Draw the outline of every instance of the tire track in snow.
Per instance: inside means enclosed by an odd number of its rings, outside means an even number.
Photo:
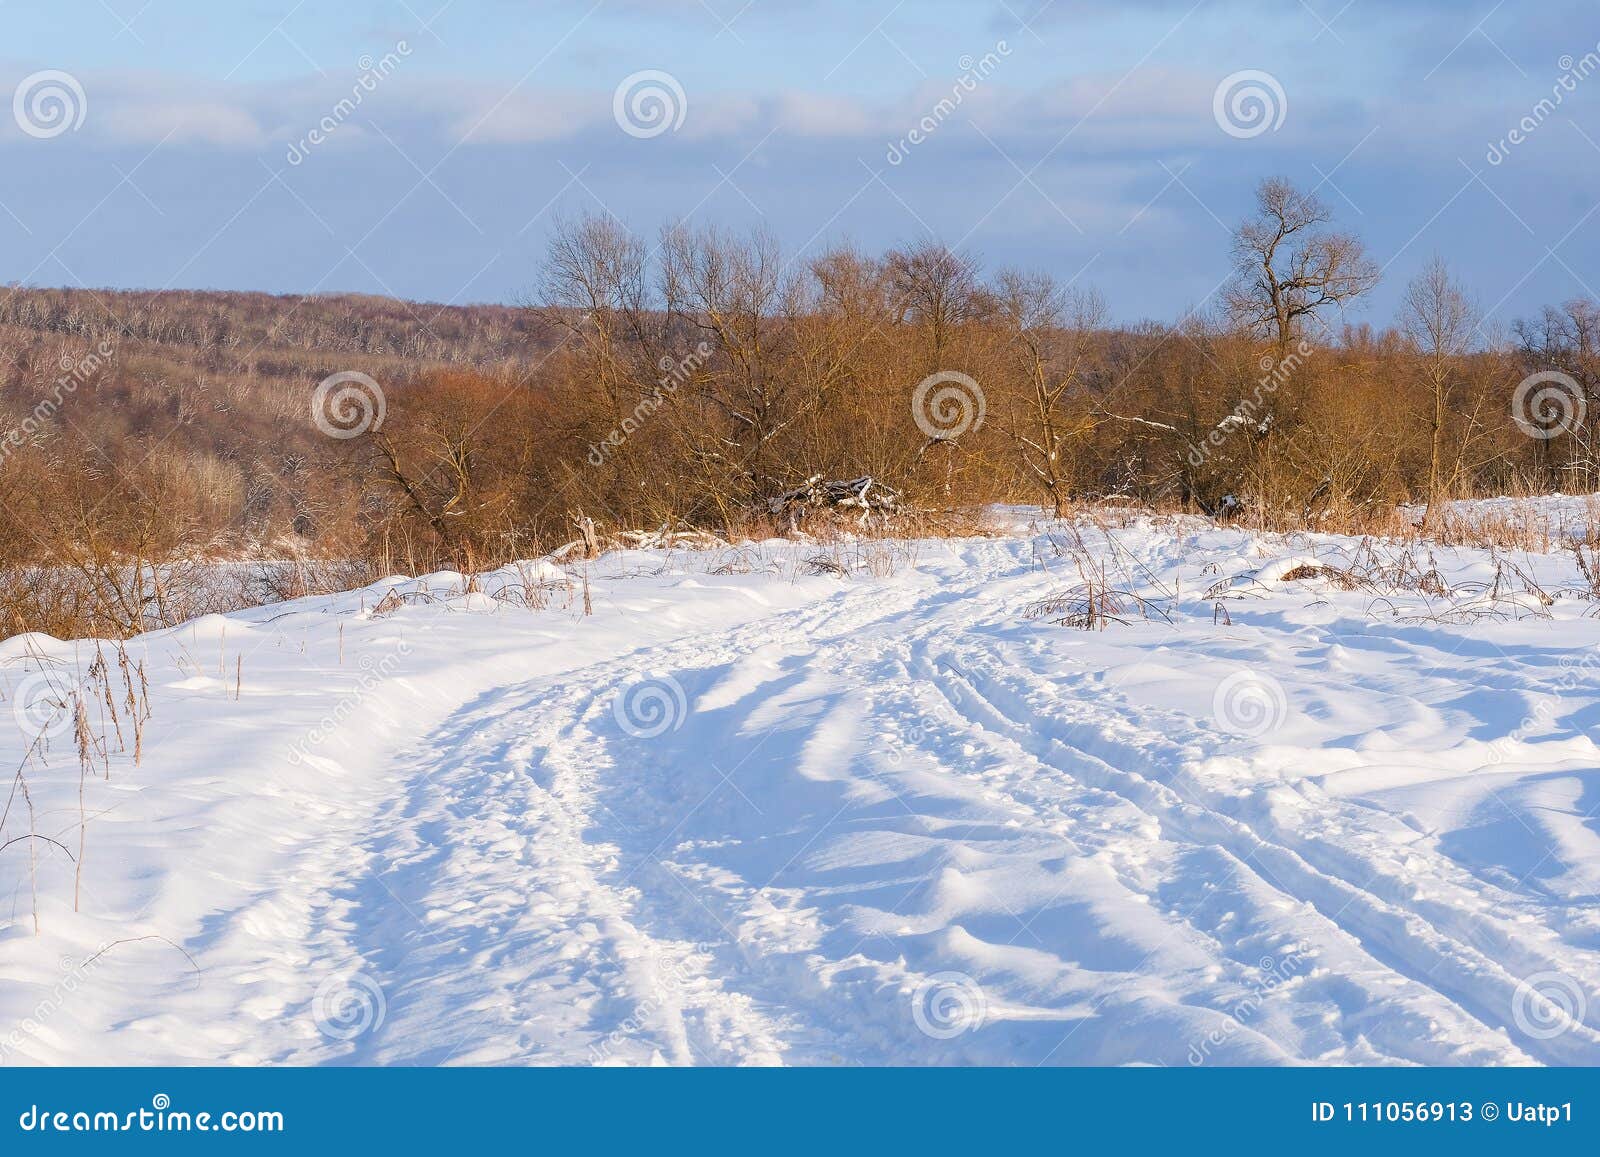
[[[962,936],[965,949],[1005,948],[1014,956],[1032,953],[1031,964],[1060,968],[1062,963],[1036,935],[1037,947],[1015,948],[975,939],[959,925],[917,937],[929,961],[925,968],[859,955],[865,941],[879,939],[822,919],[798,944],[762,924],[790,897],[806,902],[805,890],[772,887],[789,865],[812,850],[823,830],[787,842],[794,850],[763,885],[761,875],[730,871],[728,862],[669,847],[682,819],[661,836],[644,821],[649,837],[633,851],[627,878],[650,880],[649,896],[683,899],[666,918],[698,927],[697,936],[723,935],[740,949],[722,962],[740,976],[740,988],[797,1014],[797,1059],[826,1059],[829,1040],[849,1040],[848,1055],[861,1056],[864,1048],[880,1060],[925,1063],[933,1060],[1012,1059],[1010,1041],[995,1051],[936,1051],[928,1037],[918,1033],[904,995],[924,977],[964,961],[940,956],[938,940]],[[848,672],[868,675],[869,690],[852,714],[880,716],[916,684],[903,664],[914,642],[950,630],[937,607],[943,604],[957,622],[996,610],[993,573],[919,600],[916,608],[876,608],[833,622],[822,653],[808,657],[786,676],[753,685],[745,699],[760,698],[754,708],[736,698],[733,731],[750,730],[756,717],[797,683],[827,686]],[[956,824],[914,812],[897,798],[895,820],[937,848],[927,869],[902,880],[889,912],[916,896],[967,886],[982,874],[963,870],[987,854],[968,847],[986,826],[965,816]],[[1032,1022],[1037,1029],[1034,1056],[1044,1056],[1061,1035],[1049,1025],[1082,1018],[1087,1002],[1066,1001],[1065,1007],[1016,1003],[995,1010],[997,1022]],[[1072,860],[1084,850],[1016,798],[1004,798],[989,807]],[[1138,990],[1118,999],[1123,1011],[1143,1020],[1166,1018],[1179,1040],[1200,1014],[1171,1008],[1169,1001]],[[826,749],[841,708],[836,704],[801,720],[802,740],[790,744],[784,757],[803,767],[817,748]],[[759,634],[770,647],[802,651],[814,632],[803,615],[790,622],[762,624]],[[645,775],[637,817],[656,810],[669,817],[702,805],[650,791]],[[1071,802],[1097,828],[1105,823],[1103,794],[1074,787]],[[661,758],[662,773],[680,774],[689,761],[676,746]],[[972,787],[957,773],[940,785],[961,805]],[[664,666],[681,671],[688,661],[704,664],[704,650],[694,656],[653,655]],[[730,667],[751,644],[736,634],[719,658]],[[829,817],[830,806],[816,809],[824,828],[842,815],[844,827],[856,822],[847,803]],[[1023,917],[1000,904],[1021,936],[1039,913]],[[1128,956],[1115,934],[1100,952]],[[1258,1058],[1285,1056],[1262,1037]],[[877,837],[893,837],[893,826],[878,818]],[[781,839],[782,833],[756,832],[748,842]],[[619,689],[634,672],[625,670],[607,686]],[[891,949],[905,950],[905,938],[889,937]],[[1094,1032],[1114,1033],[1114,1022],[1105,1021]],[[892,630],[905,622],[918,624],[911,632]],[[1087,995],[1101,994],[1092,975]],[[1135,831],[1130,838],[1138,844],[1149,840]],[[1137,896],[1126,907],[1140,912]]]
[[[405,798],[380,819],[361,853],[362,870],[344,886],[354,932],[345,958],[377,978],[386,1002],[384,1024],[343,1051],[318,1041],[307,1054],[320,1060],[332,1053],[360,1063],[650,1063],[772,1063],[782,1056],[781,1027],[736,990],[734,978],[712,975],[704,943],[669,932],[658,938],[641,925],[638,911],[661,906],[630,872],[618,872],[619,848],[602,836],[616,823],[595,800],[596,778],[613,768],[589,724],[610,724],[614,695],[654,670],[683,673],[714,659],[728,661],[775,637],[803,639],[823,628],[843,631],[908,612],[926,595],[895,603],[871,587],[854,587],[821,601],[708,638],[703,635],[488,693],[463,709],[404,758],[392,780],[407,787]]]
[[[1512,1013],[1520,977],[1544,968],[1572,973],[1582,966],[1573,960],[1525,957],[1510,967],[1489,956],[1475,939],[1428,921],[1419,911],[1383,900],[1371,891],[1381,872],[1364,863],[1356,881],[1317,867],[1302,854],[1236,817],[1218,811],[1183,763],[1193,757],[1167,738],[1173,733],[1173,720],[1142,724],[1139,711],[1124,699],[1102,695],[1080,682],[1075,689],[1091,695],[1074,702],[1070,727],[1092,731],[1103,721],[1116,720],[1125,730],[1137,728],[1143,744],[1137,755],[1140,771],[1117,766],[1059,736],[1060,723],[1031,706],[1029,695],[1052,701],[1065,714],[1068,705],[1012,665],[1005,676],[974,682],[972,690],[982,697],[989,718],[978,722],[1001,730],[1037,756],[1126,797],[1159,819],[1182,840],[1221,847],[1270,886],[1312,906],[1348,933],[1374,958],[1415,984],[1434,990],[1490,1031],[1508,1030],[1529,1053],[1554,1063],[1593,1063],[1600,1054],[1600,1033],[1581,1025],[1548,1040],[1517,1031]],[[1168,765],[1159,769],[1151,763],[1150,747],[1161,749]],[[1135,745],[1112,739],[1109,744],[1130,753]],[[1182,776],[1192,790],[1178,791],[1172,784]],[[1493,1002],[1484,995],[1485,984],[1498,996]]]
[[[357,1054],[365,1058],[595,1060],[575,1044],[601,1042],[601,1058],[677,1063],[857,1060],[911,1063],[1182,1058],[1182,1040],[1226,1019],[1232,994],[1249,989],[1259,946],[1307,938],[1333,974],[1304,979],[1230,1039],[1231,1057],[1280,1062],[1296,1057],[1470,1063],[1528,1059],[1504,1035],[1516,965],[1546,959],[1493,923],[1482,937],[1432,904],[1404,902],[1403,883],[1351,850],[1284,827],[1256,800],[1276,779],[1244,797],[1209,790],[1188,767],[1210,742],[1180,716],[1141,710],[1074,673],[1067,703],[1016,625],[1015,603],[1049,583],[1014,544],[963,544],[954,565],[912,584],[851,584],[815,604],[496,690],[422,745],[401,777],[418,785],[370,848],[401,871],[390,883],[429,920],[429,935],[371,921],[360,939],[396,994],[389,1025]],[[981,1031],[934,1043],[912,1023],[907,996],[925,977],[963,970],[982,978],[992,1015]],[[610,702],[632,682],[658,671],[682,680],[698,708],[686,730],[643,743],[618,733]],[[1519,1040],[1536,1058],[1593,1060],[1596,1042],[1580,1030],[1551,1042]],[[942,723],[930,728],[917,696],[930,684],[943,696]],[[422,1050],[417,1042],[465,1037],[478,1047]],[[974,766],[961,744],[1000,755],[999,765]],[[971,672],[954,700],[948,666]],[[876,759],[891,736],[901,763]],[[997,864],[1015,874],[991,888]]]

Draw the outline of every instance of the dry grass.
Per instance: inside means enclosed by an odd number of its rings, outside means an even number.
[[[1320,584],[1342,593],[1358,593],[1370,596],[1364,613],[1372,617],[1411,622],[1471,622],[1548,616],[1559,598],[1590,602],[1600,598],[1579,554],[1583,584],[1551,590],[1535,579],[1529,566],[1513,556],[1514,552],[1495,546],[1486,547],[1493,570],[1489,581],[1462,581],[1452,585],[1445,580],[1433,552],[1439,543],[1418,538],[1399,542],[1366,536],[1346,551],[1335,547],[1321,560],[1292,567],[1271,584],[1251,577],[1220,579],[1202,594],[1215,605],[1214,619],[1231,621],[1224,602],[1273,596],[1285,584]]]
[[[142,660],[135,662],[120,643],[113,644],[115,663],[109,660],[102,644],[95,643],[95,657],[81,675],[60,668],[30,646],[23,667],[26,676],[30,667],[47,681],[48,689],[28,706],[34,713],[42,703],[46,710],[17,767],[0,818],[0,852],[19,844],[27,849],[33,929],[36,935],[40,932],[38,873],[40,849],[60,851],[73,863],[73,910],[81,910],[82,867],[87,853],[87,782],[97,776],[110,780],[114,756],[129,759],[135,768],[142,762],[144,726],[151,717],[148,682]],[[77,769],[78,833],[76,854],[59,840],[40,832],[30,773],[36,778],[51,775],[50,736],[59,731],[67,735],[75,752]],[[5,837],[19,798],[27,814],[27,832]],[[17,704],[19,721],[29,715]]]
[[[378,559],[289,558],[230,563],[190,557],[157,566],[105,555],[86,557],[73,566],[0,569],[0,620],[14,632],[37,630],[60,637],[122,638],[216,613],[350,590],[402,570],[388,554]],[[995,536],[1003,523],[986,510],[953,509],[855,512],[825,509],[811,512],[800,530],[784,533],[777,519],[751,516],[724,534],[679,524],[646,529],[601,529],[585,519],[579,537],[543,557],[563,568],[615,551],[646,550],[658,556],[657,569],[673,567],[675,552],[714,556],[694,566],[719,575],[782,571],[795,564],[761,551],[763,541],[791,541],[815,548],[798,562],[798,574],[888,577],[915,560],[917,540]],[[1507,555],[1563,553],[1574,557],[1587,595],[1600,593],[1600,500],[1590,498],[1570,525],[1553,525],[1547,507],[1450,509],[1424,529],[1414,508],[1367,511],[1344,521],[1326,519],[1319,532],[1355,536],[1359,543],[1349,561],[1322,561],[1284,576],[1289,582],[1317,580],[1342,591],[1364,590],[1379,598],[1404,593],[1452,598],[1427,551],[1436,547],[1465,547]],[[1062,519],[1039,517],[1033,524],[1038,565],[1049,571],[1065,559],[1077,582],[1058,592],[1059,606],[1034,608],[1035,613],[1094,628],[1139,617],[1160,617],[1174,603],[1173,592],[1154,590],[1153,577],[1118,542],[1116,532],[1138,524],[1160,525],[1179,535],[1219,524],[1175,507],[1120,500],[1076,505]],[[551,579],[549,569],[517,562],[521,580],[497,585],[491,596],[497,603],[533,610],[576,607],[581,593],[579,578]],[[379,612],[479,590],[470,568],[459,592],[424,592],[401,586],[379,603]],[[1506,560],[1500,589],[1528,590],[1513,563]],[[1308,541],[1302,529],[1261,532],[1290,546]],[[1090,550],[1082,532],[1093,529],[1103,543]]]
[[[1136,613],[1141,620],[1156,618],[1171,624],[1171,609],[1178,601],[1178,593],[1166,586],[1118,541],[1113,531],[1153,517],[1146,513],[1113,511],[1092,513],[1080,510],[1074,520],[1064,523],[1043,536],[1047,552],[1042,556],[1036,546],[1035,560],[1044,570],[1052,570],[1051,556],[1069,561],[1080,581],[1069,587],[1049,594],[1022,609],[1027,619],[1049,618],[1053,623],[1085,630],[1103,630],[1111,623],[1127,625]],[[1082,525],[1091,525],[1100,531],[1104,550],[1098,553],[1083,540]]]
[[[915,541],[894,539],[864,539],[833,542],[803,559],[800,568],[802,573],[812,575],[830,575],[841,578],[859,575],[882,579],[890,577],[906,566],[915,562],[917,551]]]

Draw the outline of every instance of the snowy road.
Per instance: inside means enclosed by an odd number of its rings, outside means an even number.
[[[879,1064],[1600,1063],[1600,750],[1600,632],[1570,556],[1515,556],[1518,569],[1554,602],[1491,580],[1497,561],[1483,551],[1434,551],[1447,592],[1280,579],[1299,560],[1351,563],[1357,544],[1145,523],[1104,532],[1037,529],[994,539],[851,548],[849,577],[810,573],[816,550],[776,544],[717,557],[632,553],[591,563],[592,617],[565,591],[534,611],[463,593],[374,615],[386,587],[192,624],[138,641],[154,674],[146,759],[92,783],[82,915],[71,912],[72,865],[57,853],[38,860],[42,935],[32,936],[27,856],[0,859],[14,920],[0,935],[0,1038],[7,1062]],[[1108,584],[1149,600],[1093,632],[1028,614],[1040,599],[1080,584],[1083,558],[1105,565]],[[77,834],[77,764],[64,743],[31,778],[44,832]],[[75,652],[37,639],[2,645],[12,687],[29,651]]]

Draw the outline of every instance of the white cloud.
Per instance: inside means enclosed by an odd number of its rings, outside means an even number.
[[[151,146],[164,141],[175,144],[206,144],[232,148],[255,149],[267,144],[268,138],[256,116],[241,104],[176,96],[125,94],[118,100],[115,94],[107,94],[91,106],[94,132],[119,142]]]

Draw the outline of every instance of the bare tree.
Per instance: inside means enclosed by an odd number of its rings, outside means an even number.
[[[789,272],[773,237],[761,231],[741,240],[715,228],[696,230],[681,225],[663,232],[662,298],[676,315],[683,317],[714,354],[704,371],[691,384],[690,395],[702,408],[702,419],[680,428],[705,477],[704,492],[696,504],[726,510],[739,503],[749,505],[771,495],[785,465],[776,444],[817,400],[806,394],[788,371],[794,344],[794,319],[801,310],[802,296],[798,276]]]
[[[885,260],[890,286],[902,318],[922,326],[927,330],[930,357],[926,367],[931,371],[946,369],[945,356],[956,328],[980,315],[986,302],[975,262],[937,242],[926,239],[889,253]]]
[[[1379,268],[1367,258],[1358,237],[1322,228],[1332,220],[1330,211],[1312,194],[1302,193],[1282,178],[1264,180],[1256,191],[1257,213],[1237,227],[1232,244],[1237,273],[1224,298],[1229,313],[1237,323],[1274,341],[1280,360],[1300,333],[1305,319],[1316,319],[1323,310],[1344,305],[1374,287],[1379,279]]]
[[[1600,302],[1580,297],[1568,301],[1558,308],[1546,306],[1536,321],[1517,321],[1513,330],[1524,372],[1559,370],[1577,381],[1587,413],[1600,411]],[[1570,457],[1564,467],[1579,474],[1580,485],[1592,486],[1600,471],[1600,429],[1586,421],[1570,430]],[[1539,453],[1546,458],[1546,469],[1555,464],[1548,459],[1555,447],[1549,442],[1536,442]]]
[[[1009,431],[1027,475],[1043,489],[1057,518],[1064,513],[1067,478],[1065,456],[1070,440],[1091,426],[1083,416],[1075,422],[1065,406],[1068,400],[1083,389],[1096,349],[1096,337],[1107,313],[1102,299],[1092,291],[1063,290],[1047,275],[1004,271],[997,278],[995,294],[998,315],[1007,332],[1009,349],[1021,372],[1023,388],[1008,421]]]
[[[574,221],[560,221],[552,231],[534,311],[569,336],[612,424],[619,425],[649,390],[662,349],[662,330],[668,319],[650,299],[649,262],[644,243],[611,216],[591,213]]]
[[[1459,360],[1469,352],[1480,312],[1466,291],[1455,282],[1445,262],[1436,256],[1409,285],[1401,309],[1401,329],[1420,351],[1431,402],[1427,418],[1430,435],[1424,528],[1432,524],[1441,494],[1441,461],[1449,394],[1458,370]]]
[[[450,371],[431,376],[407,389],[406,405],[395,409],[390,420],[363,440],[369,444],[374,477],[393,493],[399,523],[431,535],[433,551],[466,574],[485,558],[503,558],[521,540],[532,537],[533,512],[541,512],[552,489],[537,444],[547,413],[531,390],[498,382],[464,371]]]

